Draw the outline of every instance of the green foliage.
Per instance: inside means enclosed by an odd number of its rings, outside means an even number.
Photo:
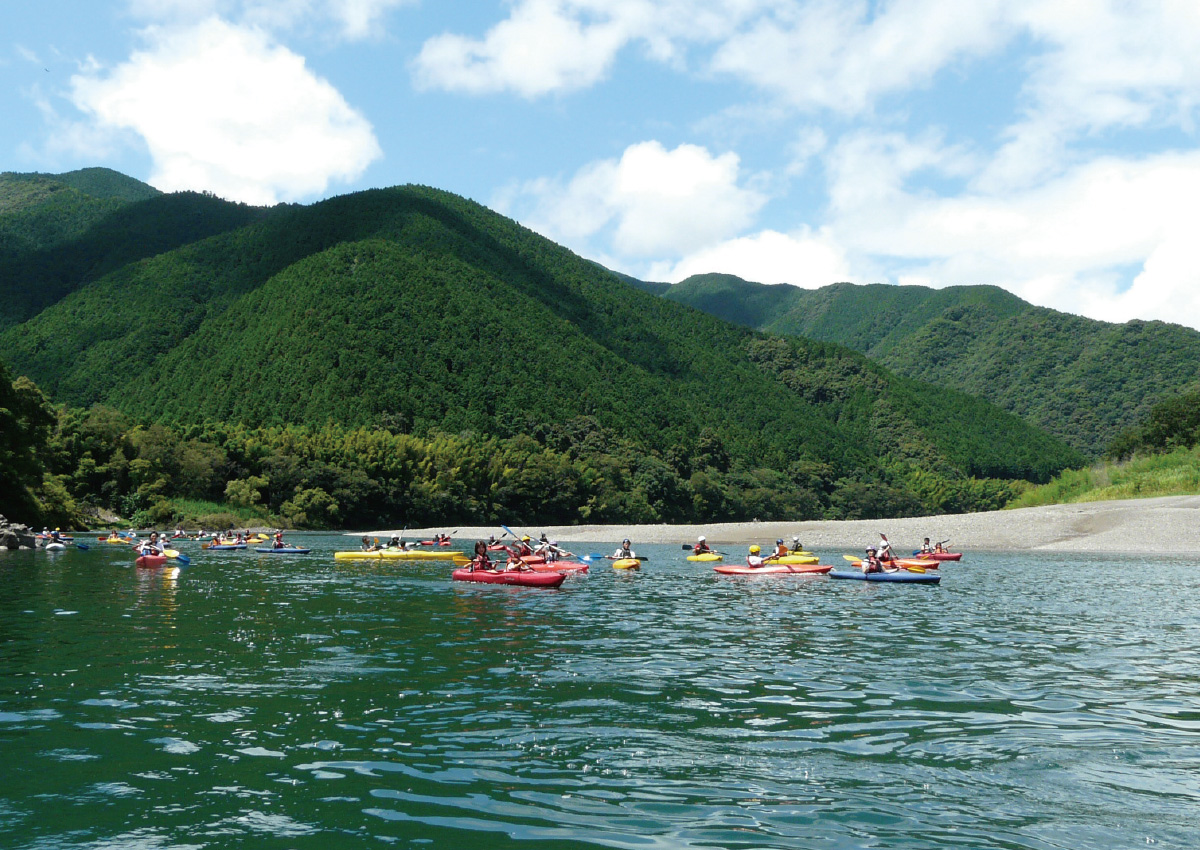
[[[44,456],[54,417],[53,411],[43,394],[33,383],[23,377],[13,381],[6,367],[0,362],[0,514],[12,520],[34,524],[43,518],[35,490],[44,482]]]
[[[1154,453],[1170,451],[1178,447],[1191,448],[1200,443],[1200,392],[1191,392],[1163,400],[1154,406],[1139,425],[1124,432],[1110,445],[1106,456],[1122,461],[1136,453]]]
[[[1010,502],[1006,507],[1015,508],[1068,503],[1200,494],[1200,448],[1176,448],[1168,453],[1137,456],[1128,461],[1100,463],[1087,468],[1064,471],[1047,484],[1030,489]]]
[[[1042,480],[1082,459],[1079,454],[983,402],[899,378],[840,345],[774,338],[744,330],[627,285],[612,274],[476,204],[426,187],[411,186],[335,198],[312,206],[253,211],[205,198],[163,196],[126,205],[103,224],[115,228],[105,247],[80,238],[58,266],[57,302],[0,334],[0,351],[63,402],[51,469],[78,503],[164,516],[184,499],[232,503],[304,524],[480,521],[609,522],[836,516],[892,507],[923,511],[988,502],[999,480]],[[172,204],[196,211],[196,236],[149,211]],[[845,482],[870,482],[873,502],[846,490]],[[89,256],[97,269],[94,279],[77,273]]]
[[[1132,321],[1118,326],[1033,306],[994,286],[961,286],[935,290],[917,286],[836,284],[816,290],[750,283],[731,276],[706,275],[687,279],[668,290],[665,297],[749,327],[772,333],[836,342],[857,349],[897,373],[984,399],[1048,431],[1089,456],[1097,456],[1119,434],[1142,419],[1154,403],[1195,385],[1194,364],[1200,357],[1200,333],[1174,324]]]

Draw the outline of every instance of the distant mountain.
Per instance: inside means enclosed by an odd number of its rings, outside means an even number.
[[[615,275],[477,204],[439,190],[410,186],[337,197],[314,205],[255,210],[192,195],[164,196],[127,205],[45,259],[62,281],[60,298],[0,333],[0,355],[16,373],[31,376],[54,400],[78,406],[102,402],[135,416],[171,423],[338,424],[399,429],[424,437],[463,432],[545,440],[586,420],[631,449],[659,458],[684,478],[708,469],[735,480],[758,469],[811,488],[832,506],[893,495],[907,512],[976,505],[1000,492],[969,479],[1043,480],[1083,458],[1057,440],[980,400],[896,376],[843,346],[756,334],[631,287]],[[103,243],[91,237],[106,226],[115,230]],[[190,220],[200,222],[194,241],[186,236]]]
[[[0,314],[0,330],[31,317],[80,286],[137,261],[243,225],[265,215],[266,211],[196,193],[163,194],[145,184],[108,169],[91,168],[60,175],[0,173],[0,301],[7,306]]]
[[[853,347],[897,373],[987,399],[1056,435],[1092,457],[1100,454],[1119,433],[1139,421],[1157,401],[1199,385],[1200,333],[1182,326],[1159,322],[1105,323],[1034,306],[994,286],[961,286],[936,289],[914,286],[836,284],[815,290],[751,283],[729,275],[694,276],[672,287],[663,297],[739,324],[772,333],[830,341]]]

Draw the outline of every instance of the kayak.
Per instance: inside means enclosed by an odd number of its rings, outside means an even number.
[[[622,559],[614,560],[612,565],[614,569],[623,569],[627,570],[632,569],[640,569],[641,561],[635,558],[628,558],[626,559]]]
[[[117,537],[115,538],[111,537],[107,538],[98,538],[98,542],[114,544],[123,544],[127,545],[131,542],[129,539]]]
[[[148,568],[159,567],[163,565],[168,559],[165,555],[141,555],[135,561],[136,567]]]
[[[334,557],[339,560],[354,559],[390,559],[413,560],[452,560],[457,556],[463,556],[463,552],[445,552],[414,550],[385,549],[372,551],[340,551],[334,553]]]
[[[903,568],[913,567],[925,570],[937,570],[941,564],[937,561],[924,559],[900,558],[895,560],[895,564]],[[861,568],[861,561],[856,559],[852,560],[848,558],[849,562],[857,568]]]
[[[913,555],[922,559],[941,561],[959,561],[962,557],[962,553],[937,552],[923,554],[916,550]]]
[[[859,570],[833,570],[827,574],[834,579],[862,580],[866,581],[929,584],[936,584],[940,582],[940,574],[915,573],[902,570],[894,573],[863,573]]]
[[[687,561],[706,562],[720,561],[723,556],[716,553],[709,552],[709,553],[694,554],[687,556]]]
[[[577,573],[588,572],[589,568],[589,564],[580,562],[568,561],[555,561],[529,565],[534,571],[543,572],[554,572]]]
[[[819,563],[819,557],[811,554],[791,554],[774,558],[770,558],[768,564],[791,565],[813,565]]]
[[[811,564],[793,565],[772,563],[758,568],[754,568],[743,565],[721,565],[713,568],[717,573],[729,575],[789,575],[819,575],[829,573],[832,569],[830,565]]]
[[[65,544],[58,542],[53,542],[45,544],[44,549],[47,551],[57,551],[66,549]]]
[[[452,571],[452,580],[461,581],[535,587],[559,587],[565,579],[565,574],[560,572],[521,571],[471,570],[463,568]]]
[[[208,544],[202,547],[210,551],[227,550],[243,550],[248,548],[247,544],[243,543],[239,544]]]
[[[255,551],[259,553],[268,554],[309,554],[312,550],[308,548],[294,548],[290,547],[274,548],[264,548],[256,547]]]

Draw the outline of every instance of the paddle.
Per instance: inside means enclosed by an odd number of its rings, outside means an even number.
[[[76,548],[80,549],[81,550],[87,551],[90,547],[85,544],[80,543],[76,543]]]
[[[174,558],[177,562],[185,566],[190,565],[191,561],[187,556],[177,553]]]
[[[607,559],[616,561],[617,560],[629,560],[648,561],[650,558],[643,556],[619,557],[615,556],[605,556]]]

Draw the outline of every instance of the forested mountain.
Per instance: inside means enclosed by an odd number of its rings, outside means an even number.
[[[1049,431],[1090,456],[1100,455],[1118,434],[1143,418],[1157,401],[1200,385],[1200,332],[1164,322],[1105,323],[1031,305],[993,286],[961,286],[938,289],[914,286],[836,284],[815,290],[751,283],[729,275],[694,276],[668,289],[664,297],[736,323],[773,333],[830,341],[850,346],[900,374],[984,398]]]
[[[584,465],[566,473],[606,488],[665,486],[675,494],[670,517],[717,518],[721,501],[740,488],[773,488],[789,515],[876,515],[995,506],[1011,493],[1006,481],[1043,479],[1083,459],[1065,445],[986,403],[896,376],[843,346],[756,334],[655,296],[475,203],[431,188],[410,186],[343,196],[313,205],[254,210],[194,195],[161,196],[123,206],[41,259],[61,295],[0,334],[0,357],[58,401],[81,409],[101,402],[138,421],[164,423],[181,435],[217,434],[205,445],[228,442],[227,429],[355,427],[430,441],[446,433],[515,442],[502,450],[525,458],[533,451],[557,452]],[[233,444],[243,472],[253,472],[252,435]],[[125,237],[94,241],[93,234],[118,224]],[[172,200],[180,206],[172,213],[142,214]],[[482,501],[475,495],[459,497],[455,510]],[[194,213],[197,238],[179,221]]]

